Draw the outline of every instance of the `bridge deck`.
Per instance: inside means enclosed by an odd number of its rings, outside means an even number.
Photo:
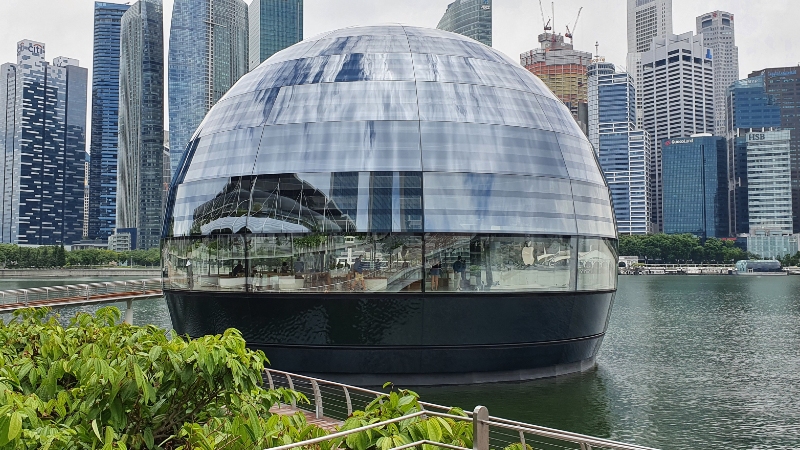
[[[281,415],[293,415],[299,412],[305,416],[307,423],[316,425],[330,432],[334,432],[338,431],[337,427],[341,426],[343,422],[338,420],[326,417],[317,419],[314,414],[308,411],[286,405],[281,405],[276,407],[271,408],[270,412]]]

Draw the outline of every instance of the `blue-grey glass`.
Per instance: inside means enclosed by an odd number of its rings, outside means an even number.
[[[439,121],[493,124],[553,130],[545,114],[540,109],[529,106],[538,102],[533,94],[516,90],[470,84],[450,83],[418,82],[417,86],[420,116],[420,120],[435,122]]]
[[[431,54],[440,55],[459,56],[490,61],[504,64],[508,63],[507,59],[501,56],[490,48],[474,41],[450,39],[432,39],[422,36],[408,36],[408,44],[412,53],[417,54]]]
[[[442,39],[440,38],[470,42],[474,42],[474,40],[458,33],[453,33],[433,28],[429,28],[409,26],[403,26],[405,34],[410,37],[420,37]]]
[[[376,35],[377,36],[390,36],[394,35],[405,36],[406,32],[403,26],[395,25],[384,26],[382,25],[370,26],[352,27],[344,28],[330,32],[324,36],[324,39],[330,39],[343,37]]]
[[[386,170],[393,171],[422,171],[419,150],[419,121],[365,121],[360,122],[335,122],[277,125],[265,127],[258,159],[250,158],[249,162],[255,162],[255,173],[263,174],[305,172],[361,172]]]
[[[552,127],[557,132],[571,135],[585,139],[585,135],[572,117],[570,112],[560,100],[542,97],[538,97],[540,106],[550,121]]]
[[[558,133],[556,133],[559,145],[565,161],[570,178],[592,182],[601,185],[605,185],[604,180],[591,145],[583,135],[579,137]]]
[[[247,128],[264,125],[271,112],[280,90],[277,88],[243,94],[235,97],[228,97],[218,103],[212,108],[213,114],[207,115],[195,133],[194,137],[205,136],[228,130]]]
[[[578,254],[578,268],[577,291],[611,290],[617,288],[617,255],[611,241],[606,239],[579,237]]]
[[[430,54],[413,54],[414,66],[417,81],[426,81],[474,84],[520,90],[529,91],[528,87],[516,72],[519,69],[508,64],[465,57]]]
[[[172,235],[177,236],[186,236],[193,233],[193,226],[195,223],[195,212],[198,207],[214,200],[225,188],[230,182],[230,178],[223,178],[221,179],[205,180],[181,184],[176,190],[173,212]],[[199,234],[199,224],[198,227],[194,230],[195,234]]]
[[[424,173],[423,177],[425,230],[429,232],[493,232],[573,235],[577,233],[574,208],[568,180],[563,179],[528,176],[463,173]]]
[[[249,92],[290,85],[358,81],[414,81],[414,73],[410,53],[374,53],[366,54],[333,55],[305,58],[261,66],[241,79],[225,96],[229,98]]]
[[[318,41],[313,49],[314,53],[320,55],[333,55],[383,53],[409,53],[409,45],[408,40],[405,35],[360,35],[362,36],[339,37],[331,39],[326,39]]]
[[[217,133],[212,135],[200,137],[190,165],[184,177],[184,182],[252,174],[253,166],[257,156],[262,133],[265,127],[254,127]],[[237,157],[232,158],[231,153]]]
[[[556,138],[555,133],[538,129],[468,123],[446,122],[421,122],[423,167],[425,171],[487,173],[504,173],[528,175],[541,175],[567,178],[568,174]]]
[[[314,38],[311,38],[298,43],[276,53],[261,64],[256,70],[265,66],[296,59],[299,59],[303,57],[311,50],[313,46],[317,44],[318,39]]]
[[[608,189],[605,185],[572,180],[572,194],[574,201],[578,234],[614,238],[616,234],[613,212]]]
[[[282,88],[276,102],[266,123],[270,125],[279,124],[325,122],[336,121],[347,122],[371,120],[390,121],[398,121],[419,120],[415,82],[381,81],[373,82],[327,83],[309,85],[289,86]]]

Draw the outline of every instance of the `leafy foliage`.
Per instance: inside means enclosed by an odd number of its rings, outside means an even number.
[[[344,440],[334,441],[334,445],[355,450],[385,450],[423,440],[428,440],[468,448],[472,447],[473,433],[471,421],[457,421],[450,418],[419,416],[373,429],[364,431],[347,436]],[[344,431],[422,411],[417,394],[409,390],[392,391],[388,396],[374,400],[362,411],[356,411],[344,423],[340,429]],[[466,416],[462,410],[456,408],[448,412],[453,415]],[[434,450],[439,448],[424,444],[423,450]]]
[[[682,262],[699,263],[731,263],[739,260],[748,259],[753,256],[735,246],[733,241],[714,238],[707,239],[703,242],[696,236],[689,234],[670,235],[664,234],[656,234],[652,235],[623,235],[619,237],[619,255],[638,256],[650,262],[657,262],[671,264]]]
[[[221,449],[263,448],[324,435],[324,430],[307,423],[302,415],[283,417],[271,414],[269,408],[279,402],[308,401],[302,394],[285,390],[263,390],[261,376],[266,359],[263,353],[248,350],[239,332],[231,329],[220,335],[191,339],[174,336],[154,326],[140,327],[119,324],[120,312],[114,308],[102,308],[95,316],[80,313],[64,328],[45,309],[19,311],[10,322],[0,326],[0,448],[5,449],[128,449]]]
[[[0,244],[0,263],[2,267],[13,268],[44,268],[74,266],[103,266],[113,264],[124,264],[131,263],[138,266],[158,266],[160,262],[160,249],[138,250],[119,252],[103,249],[90,249],[66,251],[63,246],[22,247],[14,244]]]
[[[787,267],[800,266],[800,252],[798,252],[794,255],[786,255],[784,258],[780,259],[781,263],[783,267]]]

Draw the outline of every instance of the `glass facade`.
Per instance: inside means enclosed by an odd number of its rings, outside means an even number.
[[[446,12],[440,20],[436,28],[460,34],[471,38],[488,46],[492,46],[492,0],[456,0],[448,5]]]
[[[81,240],[83,233],[88,71],[78,66],[78,60],[62,57],[55,58],[52,63],[45,62],[45,44],[24,40],[17,44],[18,64],[3,64],[1,68],[0,105],[4,112],[0,117],[0,170],[3,177],[3,195],[0,210],[0,242],[36,245],[68,245]]]
[[[591,146],[564,105],[556,101],[540,80],[498,52],[452,33],[398,25],[344,29],[324,34],[281,51],[244,77],[213,107],[193,136],[170,191],[162,247],[168,290],[297,293],[400,292],[450,293],[607,291],[616,289],[616,231],[609,193]]]
[[[164,142],[163,117],[164,111],[163,16],[161,0],[141,0],[129,8],[122,19],[121,37],[119,140],[119,169],[117,199],[117,229],[136,229],[137,248],[146,249],[159,247],[161,226],[163,222],[163,203],[164,183],[163,162]]]
[[[259,64],[278,52],[303,40],[303,0],[255,0],[250,3],[248,11],[249,29],[249,70],[255,69]]]
[[[690,233],[702,238],[720,238],[728,236],[727,152],[725,138],[708,136],[666,140],[662,144],[662,156],[664,188],[664,232],[668,234]]]
[[[247,4],[242,0],[175,0],[173,8],[170,31],[168,60],[170,152],[171,169],[174,174],[190,138],[209,110],[248,69],[248,21]]]
[[[121,27],[121,18],[131,5],[102,2],[95,2],[94,11],[94,40],[93,55],[91,131],[89,182],[89,204],[87,237],[105,239],[112,234],[116,226],[117,159],[118,147],[120,41]]]

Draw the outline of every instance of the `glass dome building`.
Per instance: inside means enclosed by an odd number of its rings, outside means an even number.
[[[271,57],[238,81],[208,114],[190,141],[170,190],[163,233],[165,292],[176,332],[197,336],[239,328],[250,346],[264,351],[275,368],[367,383],[454,383],[528,379],[590,369],[606,330],[617,281],[616,231],[609,193],[591,146],[565,107],[540,80],[503,54],[468,38],[450,32],[398,25],[345,28],[305,40]]]

